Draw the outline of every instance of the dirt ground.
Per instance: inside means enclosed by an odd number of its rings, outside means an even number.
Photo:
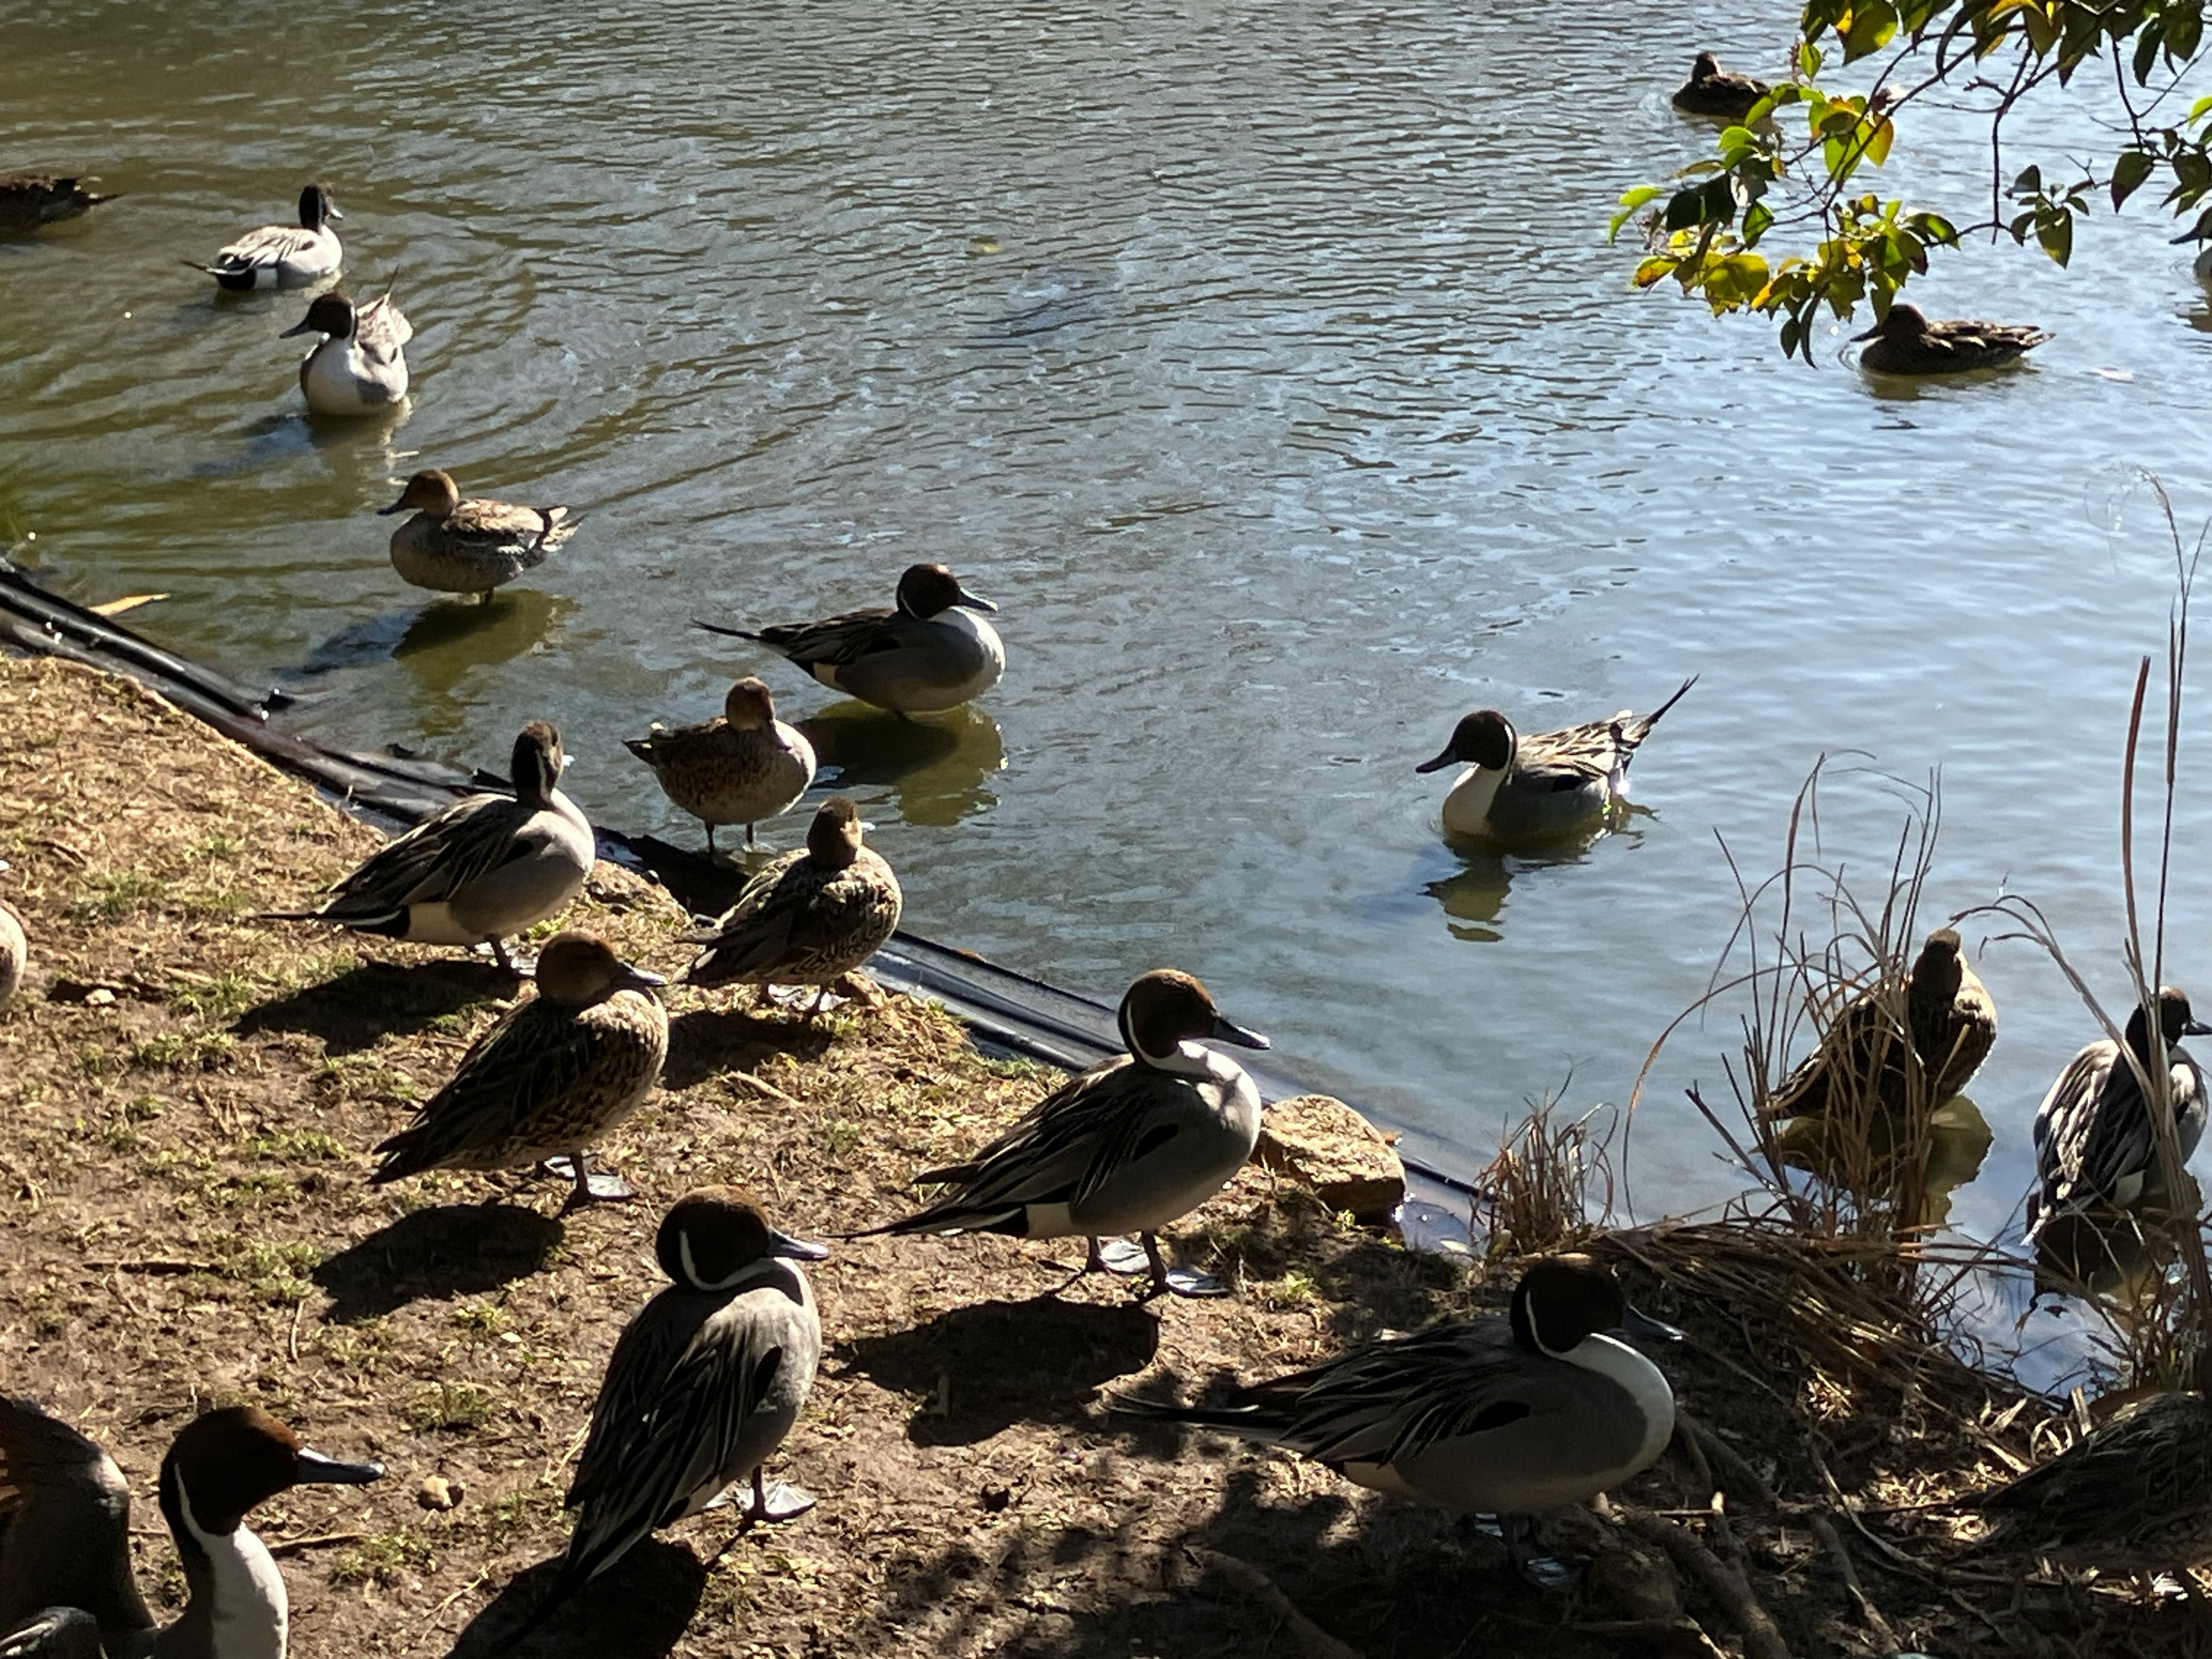
[[[761,1194],[787,1231],[832,1237],[898,1212],[913,1172],[975,1143],[1051,1086],[1053,1073],[981,1057],[943,1012],[899,999],[842,1007],[817,1024],[673,988],[672,1054],[661,1090],[601,1151],[643,1196],[556,1219],[563,1188],[544,1179],[439,1175],[373,1192],[367,1152],[439,1085],[510,988],[486,961],[249,916],[300,901],[374,848],[376,834],[132,686],[54,662],[0,660],[0,879],[34,943],[27,992],[0,1018],[0,1389],[38,1399],[106,1446],[138,1493],[133,1552],[160,1607],[179,1606],[183,1585],[150,1490],[176,1429],[209,1404],[258,1401],[329,1454],[387,1464],[376,1486],[297,1491],[256,1513],[291,1587],[295,1655],[676,1655],[1413,1656],[1753,1653],[2190,1651],[2191,1613],[2132,1590],[1948,1574],[1948,1540],[1917,1516],[1877,1512],[1948,1478],[1996,1480],[2048,1413],[1991,1383],[1971,1438],[1941,1418],[1971,1408],[1959,1367],[1933,1395],[1910,1377],[1820,1382],[1742,1307],[1694,1295],[1695,1273],[1652,1273],[1665,1240],[1609,1243],[1650,1312],[1691,1325],[1698,1340],[1663,1356],[1686,1410],[1716,1427],[1735,1527],[1713,1520],[1699,1454],[1676,1452],[1613,1498],[1622,1522],[1565,1516],[1549,1541],[1595,1564],[1578,1589],[1541,1591],[1502,1571],[1503,1547],[1474,1524],[1371,1496],[1291,1457],[1104,1416],[1108,1391],[1182,1394],[1310,1362],[1358,1339],[1502,1303],[1510,1269],[1409,1252],[1252,1169],[1174,1241],[1185,1258],[1237,1279],[1231,1299],[1137,1304],[1122,1281],[1068,1279],[1068,1251],[988,1238],[842,1243],[815,1273],[829,1348],[811,1403],[773,1472],[821,1499],[805,1517],[739,1535],[721,1514],[671,1528],[605,1577],[525,1650],[512,1643],[566,1544],[562,1498],[608,1352],[660,1280],[649,1251],[659,1214],[692,1186],[735,1181]],[[633,960],[672,974],[686,918],[645,883],[604,865],[564,924],[602,930]],[[1772,1620],[1771,1648],[1692,1558],[1666,1565],[1682,1538],[1705,1547]],[[1832,1549],[1812,1522],[1849,1502],[1869,1515]],[[462,1494],[450,1511],[421,1501],[434,1474]]]

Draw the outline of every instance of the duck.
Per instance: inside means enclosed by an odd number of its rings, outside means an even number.
[[[1994,1517],[1996,1523],[1974,1550],[2013,1552],[2075,1568],[2097,1567],[2106,1572],[2147,1575],[2184,1569],[2212,1556],[2212,1401],[2200,1392],[2160,1392],[2130,1403],[2048,1462],[1954,1505]]]
[[[813,1012],[819,1012],[831,985],[864,963],[896,931],[903,902],[899,884],[889,864],[863,842],[863,827],[853,800],[838,795],[821,804],[809,828],[806,847],[772,860],[748,881],[733,905],[710,926],[678,936],[678,941],[706,947],[684,975],[684,982],[702,988],[737,984],[756,985],[765,1002],[774,984],[817,987]]]
[[[2154,1127],[2136,1068],[2122,1060],[2120,1045],[2106,1039],[2087,1044],[2068,1063],[2039,1107],[2033,1128],[2039,1190],[2029,1199],[2031,1235],[2059,1214],[2093,1209],[2128,1209],[2142,1198],[2159,1164]],[[2207,1118],[2206,1080],[2197,1061],[2179,1045],[2182,1036],[2212,1035],[2212,1026],[2195,1019],[2188,995],[2175,987],[2163,986],[2154,996],[2179,1156],[2185,1164],[2202,1138]],[[2148,1014],[2141,1006],[2132,1011],[2124,1033],[2127,1049],[2147,1074],[2154,1059]]]
[[[221,249],[210,264],[185,262],[213,276],[223,289],[236,290],[304,285],[331,276],[341,269],[343,250],[328,222],[344,217],[323,185],[313,182],[302,188],[296,225],[271,224],[255,228]]]
[[[1607,720],[1522,738],[1504,714],[1494,709],[1478,710],[1460,720],[1444,750],[1414,769],[1426,775],[1458,763],[1469,768],[1456,779],[1444,802],[1441,818],[1446,834],[1511,842],[1569,836],[1595,829],[1616,805],[1626,801],[1626,773],[1637,750],[1660,720],[1697,681],[1693,675],[1652,713],[1639,718],[1626,708]]]
[[[1905,977],[1861,991],[1828,1025],[1815,1051],[1791,1073],[1763,1104],[1762,1115],[1771,1120],[1826,1115],[1838,1091],[1846,1103],[1879,1077],[1879,1106],[1893,1115],[1906,1110],[1912,1088],[1897,1018],[1900,1000],[1921,1085],[1923,1109],[1931,1109],[1960,1092],[1986,1059],[1996,1040],[1996,1018],[1992,998],[1964,957],[1957,930],[1941,926],[1931,931]]]
[[[114,194],[94,194],[88,187],[99,182],[96,178],[33,172],[0,173],[0,234],[14,234],[32,233],[46,224],[82,215],[95,205],[115,199]]]
[[[951,569],[939,562],[910,566],[898,580],[894,609],[864,609],[811,622],[770,625],[754,631],[699,621],[695,625],[714,633],[768,645],[830,689],[903,716],[951,709],[984,694],[998,683],[1005,670],[1005,648],[994,629],[975,612],[996,611],[996,605],[966,591]]]
[[[823,1346],[816,1299],[801,1263],[825,1260],[830,1249],[775,1230],[758,1200],[736,1186],[710,1186],[691,1191],[668,1210],[656,1235],[655,1259],[671,1281],[629,1322],[611,1355],[565,1506],[578,1512],[569,1544],[549,1595],[532,1615],[530,1628],[653,1531],[688,1516],[745,1500],[744,1523],[788,1521],[815,1505],[805,1491],[764,1479],[764,1465],[788,1436],[813,1386]]]
[[[285,338],[318,331],[325,337],[301,362],[299,375],[302,393],[311,411],[321,415],[358,416],[384,412],[405,398],[410,380],[403,347],[414,337],[411,325],[392,302],[389,293],[357,306],[342,294],[333,291],[316,297],[301,323],[283,332]]]
[[[1139,976],[1121,998],[1117,1018],[1125,1053],[1071,1079],[1045,1097],[997,1139],[958,1164],[921,1173],[915,1182],[945,1189],[920,1211],[854,1237],[994,1232],[1030,1240],[1082,1237],[1089,1243],[1084,1272],[1133,1268],[1134,1252],[1110,1260],[1099,1243],[1103,1236],[1137,1233],[1152,1279],[1142,1295],[1221,1296],[1227,1288],[1210,1277],[1168,1267],[1158,1245],[1158,1230],[1194,1211],[1234,1178],[1255,1150],[1262,1103],[1256,1083],[1236,1061],[1199,1046],[1203,1040],[1264,1051],[1269,1040],[1225,1018],[1200,981],[1179,970],[1160,968]]]
[[[573,534],[577,524],[571,508],[562,506],[532,507],[481,498],[463,499],[452,476],[441,469],[424,469],[410,476],[396,503],[377,510],[380,516],[392,516],[415,508],[416,514],[392,532],[389,553],[395,571],[411,586],[442,592],[477,594],[488,603],[493,591],[538,565]]]
[[[419,1110],[412,1124],[373,1149],[383,1159],[368,1180],[379,1186],[436,1169],[487,1170],[521,1168],[563,1157],[575,1185],[566,1208],[635,1196],[617,1176],[592,1170],[583,1150],[629,1117],[658,1082],[669,1046],[667,1014],[653,991],[666,983],[663,976],[625,964],[608,943],[587,932],[572,929],[549,940],[536,965],[536,996],[518,1003],[470,1048],[453,1077]]]
[[[0,1398],[0,1653],[40,1659],[222,1659],[285,1654],[289,1634],[289,1601],[283,1576],[267,1547],[243,1522],[253,1508],[300,1485],[366,1485],[384,1475],[377,1462],[343,1462],[307,1448],[289,1428],[258,1407],[231,1407],[203,1413],[177,1433],[160,1468],[158,1500],[182,1566],[188,1598],[182,1615],[166,1627],[158,1626],[131,1576],[129,1487],[114,1462],[95,1443],[27,1400]]]
[[[2031,326],[1958,319],[1931,321],[1917,306],[1900,301],[1893,304],[1874,327],[1850,338],[1866,343],[1858,359],[1861,367],[1873,374],[1914,375],[1960,372],[2008,364],[2053,337],[2049,331]]]
[[[1510,1518],[1507,1536],[1520,1558],[1528,1516],[1578,1504],[1622,1484],[1656,1462],[1674,1431],[1675,1401],[1665,1374],[1647,1356],[1607,1333],[1616,1330],[1673,1341],[1683,1334],[1635,1310],[1610,1270],[1586,1255],[1567,1255],[1533,1261],[1516,1283],[1507,1314],[1443,1324],[1413,1334],[1382,1339],[1322,1364],[1234,1391],[1222,1405],[1194,1407],[1122,1395],[1109,1403],[1116,1413],[1209,1428],[1312,1458],[1363,1487],[1452,1511]]]
[[[566,759],[556,727],[542,720],[527,725],[515,739],[511,763],[515,794],[471,793],[374,853],[335,886],[316,908],[260,912],[258,920],[328,922],[359,932],[431,945],[489,946],[501,969],[517,971],[502,940],[558,915],[580,890],[595,860],[596,841],[586,817],[557,786]]]
[[[702,820],[706,827],[708,855],[714,854],[716,826],[744,823],[747,847],[756,845],[756,822],[787,812],[814,782],[817,757],[807,737],[777,718],[769,688],[757,677],[737,679],[726,695],[722,717],[671,730],[655,722],[642,738],[624,739],[627,749],[652,769],[665,795],[678,808]]]
[[[1741,118],[1771,90],[1766,83],[1746,74],[1722,71],[1716,53],[1703,50],[1696,55],[1689,79],[1674,92],[1671,101],[1675,108],[1689,114]]]
[[[0,1009],[5,1009],[19,989],[28,966],[28,945],[26,933],[15,912],[6,904],[0,902]]]
[[[2212,283],[2212,246],[2208,246],[2198,253],[2192,264],[2192,271],[2195,276],[2201,281]]]

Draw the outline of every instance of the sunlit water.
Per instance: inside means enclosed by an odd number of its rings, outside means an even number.
[[[2071,273],[2007,246],[1948,260],[1923,297],[1931,310],[2040,321],[2058,334],[2025,371],[1901,392],[1874,389],[1823,343],[1817,370],[1781,362],[1763,323],[1717,324],[1671,294],[1636,295],[1601,230],[1614,195],[1689,158],[1708,136],[1665,104],[1696,47],[1771,73],[1789,42],[1772,6],[1356,6],[795,5],[543,8],[488,0],[449,7],[0,7],[0,163],[94,170],[127,199],[0,254],[0,536],[78,597],[167,592],[133,620],[186,654],[317,695],[301,719],[326,739],[501,764],[519,723],[550,715],[575,757],[570,787],[601,822],[692,839],[619,739],[715,711],[729,677],[761,672],[795,718],[835,701],[783,664],[686,623],[787,618],[885,600],[906,562],[941,558],[1001,607],[1009,671],[981,705],[924,732],[836,708],[840,750],[920,930],[1105,997],[1158,962],[1200,971],[1230,1012],[1463,1168],[1534,1094],[1620,1103],[1657,1034],[1705,990],[1738,906],[1724,843],[1752,877],[1773,867],[1791,797],[1818,756],[1943,787],[1935,910],[2031,895],[2116,997],[2118,759],[2136,657],[2162,647],[2172,560],[2131,465],[2162,473],[2191,526],[2206,514],[2212,310],[2154,211],[2085,227]],[[1700,674],[1637,766],[1646,817],[1562,862],[1462,859],[1434,833],[1443,779],[1413,774],[1467,709],[1495,703],[1531,730],[1651,703]],[[293,295],[222,299],[178,263],[284,210],[310,175],[334,188],[354,292],[390,283],[416,326],[414,400],[398,424],[312,429],[301,419]],[[478,491],[582,508],[575,541],[482,613],[400,586],[384,558],[395,477],[428,464]],[[2029,1117],[2047,1079],[2093,1029],[2053,969],[2023,945],[1981,952],[2005,1029],[1975,1091],[1997,1142],[1955,1217],[1998,1230],[2026,1184]],[[1681,1086],[1719,1091],[1735,1023],[1719,1015],[1675,1034],[1639,1109],[1632,1176],[1645,1214],[1734,1188]],[[2194,742],[2185,749],[2167,974],[2212,994],[2212,845]],[[1964,116],[1922,116],[1883,185],[1977,217],[1986,174]],[[1905,807],[1878,776],[1839,769],[1825,793],[1825,848],[1872,880],[1884,872]],[[2016,157],[2094,150],[2110,136],[2082,109],[2010,131]]]

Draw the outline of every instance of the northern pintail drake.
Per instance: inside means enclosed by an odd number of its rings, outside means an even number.
[[[2076,1568],[2097,1567],[2107,1572],[2144,1574],[2183,1571],[2212,1556],[2212,1401],[2201,1393],[2160,1393],[2131,1403],[2054,1459],[1958,1506],[1995,1516],[1997,1524],[1977,1549],[2009,1551]]]
[[[391,516],[414,508],[415,514],[392,532],[389,554],[397,574],[412,586],[443,592],[478,594],[488,602],[492,591],[540,564],[573,533],[576,524],[571,508],[562,506],[532,507],[481,498],[462,498],[452,477],[440,469],[416,471],[395,504],[378,510],[380,516]]]
[[[1674,108],[1692,114],[1741,118],[1748,114],[1754,105],[1770,92],[1767,84],[1748,75],[1722,70],[1715,53],[1706,50],[1697,53],[1689,78],[1671,96]]]
[[[81,215],[97,204],[114,199],[112,194],[95,194],[89,188],[98,179],[30,172],[0,174],[0,234],[27,234],[49,223]]]
[[[960,1164],[921,1173],[916,1182],[946,1189],[919,1212],[856,1236],[993,1232],[1033,1239],[1083,1237],[1090,1243],[1085,1270],[1136,1267],[1130,1252],[1112,1259],[1099,1249],[1102,1237],[1137,1233],[1152,1277],[1146,1294],[1225,1295],[1218,1281],[1165,1264],[1157,1231],[1197,1209],[1235,1176],[1254,1151],[1262,1114],[1258,1086],[1237,1062],[1199,1046],[1203,1040],[1264,1050],[1268,1039],[1225,1019],[1200,981],[1175,969],[1156,969],[1134,981],[1119,1005],[1119,1026],[1127,1052],[1072,1079],[1042,1101],[995,1141]]]
[[[1993,1000],[1964,957],[1960,934],[1947,926],[1933,930],[1904,980],[1860,991],[1830,1023],[1818,1047],[1775,1091],[1761,1109],[1768,1118],[1819,1117],[1878,1086],[1877,1103],[1886,1111],[1900,1114],[1917,1095],[1921,1110],[1929,1109],[1959,1093],[1983,1064],[1996,1041],[1996,1022]]]
[[[789,811],[814,781],[817,763],[812,745],[797,729],[777,719],[769,688],[756,677],[736,680],[726,694],[721,718],[670,730],[655,722],[645,738],[624,740],[627,749],[652,769],[663,792],[674,805],[705,823],[710,856],[717,825],[743,823],[748,847],[755,843],[755,823]]]
[[[1865,343],[1858,360],[1861,368],[1874,373],[1897,375],[1946,374],[1994,367],[2010,362],[2052,337],[2049,331],[2030,326],[1961,319],[1932,320],[1911,303],[1895,302],[1874,327],[1851,338]]]
[[[1579,1503],[1626,1481],[1658,1459],[1674,1431],[1674,1399],[1666,1376],[1649,1358],[1607,1333],[1616,1329],[1675,1340],[1681,1334],[1634,1310],[1610,1272],[1584,1255],[1540,1260],[1528,1267],[1513,1292],[1510,1311],[1376,1342],[1322,1364],[1237,1390],[1222,1406],[1186,1406],[1118,1397],[1115,1411],[1200,1425],[1297,1452],[1370,1489],[1454,1511],[1522,1517]]]
[[[565,762],[557,730],[548,722],[532,722],[515,739],[512,767],[514,797],[487,793],[470,795],[380,849],[332,889],[325,902],[314,909],[262,913],[264,920],[323,921],[374,934],[431,945],[489,945],[501,968],[514,969],[501,941],[559,914],[580,890],[595,859],[595,836],[582,812],[557,787]]]
[[[28,963],[28,945],[26,933],[16,915],[4,903],[0,902],[0,1009],[4,1009],[20,987]]]
[[[1458,763],[1467,766],[1446,797],[1441,817],[1446,833],[1515,842],[1566,836],[1595,828],[1626,794],[1626,775],[1636,751],[1666,713],[1697,683],[1693,675],[1655,711],[1640,718],[1625,709],[1612,719],[1522,738],[1504,714],[1496,710],[1480,710],[1460,720],[1445,750],[1414,769],[1426,775]]]
[[[2148,1102],[2136,1067],[2123,1059],[2120,1046],[2106,1038],[2084,1047],[2064,1068],[2038,1109],[2033,1130],[2039,1188],[2029,1205],[2032,1230],[2067,1212],[2094,1208],[2129,1208],[2141,1198],[2158,1168],[2158,1153]],[[2178,1151],[2185,1164],[2206,1127],[2208,1098],[2204,1074],[2179,1040],[2185,1036],[2212,1035],[2212,1027],[2195,1019],[2187,994],[2171,986],[2160,988],[2155,999],[2161,1036],[2154,1052],[2146,1012],[2140,1006],[2131,1012],[2124,1033],[2126,1047],[2148,1077],[2161,1054],[2166,1064]]]
[[[903,898],[895,874],[883,858],[864,845],[858,811],[850,799],[837,795],[822,804],[810,826],[805,848],[781,855],[767,865],[744,886],[734,905],[710,927],[679,936],[680,941],[706,947],[684,976],[685,983],[705,988],[744,983],[758,986],[764,1001],[772,985],[817,987],[815,1011],[819,1012],[830,986],[865,963],[896,932]]]
[[[523,1168],[557,1158],[567,1159],[574,1186],[568,1206],[634,1196],[618,1177],[592,1173],[584,1149],[627,1119],[652,1092],[668,1049],[667,1015],[653,991],[665,979],[623,963],[608,944],[589,933],[570,930],[550,940],[537,963],[537,994],[510,1010],[469,1049],[452,1079],[420,1109],[413,1124],[374,1149],[384,1159],[369,1179],[377,1186],[435,1169],[484,1170]]]
[[[410,380],[403,347],[414,337],[411,325],[386,295],[358,305],[336,291],[316,297],[301,322],[283,332],[284,338],[317,331],[325,337],[302,361],[298,377],[310,411],[323,415],[358,416],[383,412],[405,398]]]
[[[225,289],[246,290],[257,288],[305,285],[334,275],[343,264],[343,249],[328,222],[343,217],[323,185],[310,183],[301,192],[296,225],[271,224],[255,228],[219,251],[213,263],[195,267],[214,276]]]
[[[182,1616],[167,1627],[157,1626],[131,1576],[129,1487],[113,1462],[92,1441],[26,1400],[0,1400],[0,1654],[39,1659],[282,1659],[288,1645],[289,1602],[283,1578],[269,1551],[243,1521],[252,1508],[299,1485],[366,1485],[385,1473],[378,1464],[339,1462],[304,1447],[288,1427],[258,1407],[231,1407],[199,1416],[177,1435],[160,1468],[158,1499],[184,1571],[188,1598]]]
[[[1003,645],[993,627],[975,612],[996,611],[995,605],[967,592],[946,566],[933,563],[911,566],[897,583],[895,609],[865,609],[817,620],[745,630],[702,622],[695,624],[713,632],[765,644],[808,672],[820,684],[900,714],[945,711],[978,696],[997,684],[1006,667]]]
[[[550,1595],[533,1616],[532,1625],[658,1528],[743,1499],[746,1522],[787,1520],[813,1506],[813,1498],[781,1482],[766,1483],[763,1466],[788,1436],[812,1387],[823,1346],[815,1297],[800,1262],[823,1260],[829,1249],[776,1231],[755,1198],[733,1186],[695,1189],[670,1209],[658,1232],[655,1255],[672,1283],[632,1319],[612,1352],[566,1504],[579,1512],[570,1544]]]

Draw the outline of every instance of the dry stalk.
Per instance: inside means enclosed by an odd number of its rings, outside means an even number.
[[[1557,1096],[1528,1103],[1528,1115],[1506,1133],[1495,1156],[1477,1176],[1470,1229],[1494,1253],[1533,1255],[1580,1242],[1608,1219],[1613,1212],[1613,1184],[1609,1146],[1617,1121],[1606,1107],[1595,1107],[1571,1120],[1561,1116]],[[1601,1127],[1594,1122],[1602,1112],[1607,1115]]]

